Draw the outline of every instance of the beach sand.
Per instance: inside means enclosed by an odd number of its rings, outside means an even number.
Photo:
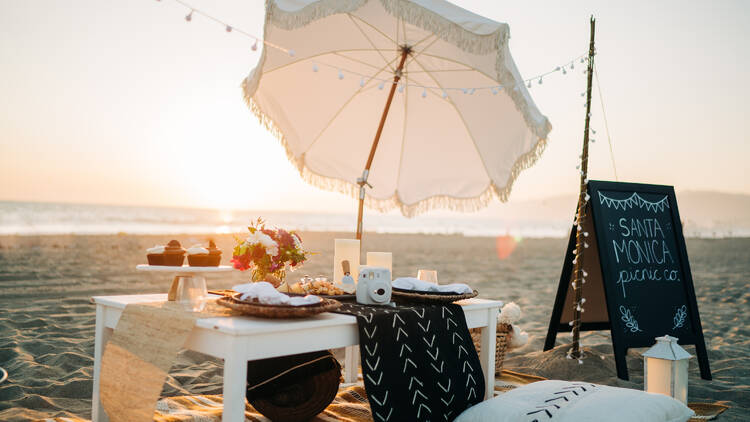
[[[145,262],[145,248],[177,238],[184,246],[206,241],[206,235],[137,236],[124,234],[115,236],[0,236],[0,366],[9,370],[9,380],[0,385],[0,421],[59,416],[90,417],[94,339],[95,308],[88,299],[95,295],[165,293],[171,281],[162,276],[135,272],[135,265]],[[564,358],[569,333],[558,335],[558,348],[545,354],[541,352],[563,260],[566,239],[524,239],[508,259],[498,260],[495,250],[495,239],[457,236],[365,234],[364,251],[393,251],[395,276],[415,275],[418,269],[436,269],[441,282],[467,282],[480,291],[480,297],[518,302],[524,313],[519,325],[531,335],[529,344],[508,354],[504,367],[549,378],[579,380],[642,389],[642,350],[631,350],[628,355],[629,383],[616,378],[609,332],[586,332],[581,336],[587,355],[582,364]],[[689,401],[721,402],[732,407],[718,419],[739,421],[750,419],[750,330],[747,316],[750,299],[750,239],[701,240],[686,240],[714,380],[700,380],[696,359],[690,362]],[[222,362],[193,352],[183,352],[173,366],[162,395],[213,394],[221,393]],[[302,237],[307,248],[318,253],[301,269],[288,275],[293,281],[304,275],[331,274],[334,237],[351,237],[350,233],[305,233]],[[247,280],[250,274],[238,272],[210,278],[208,288],[226,288]],[[233,241],[232,235],[212,236],[224,251],[223,264],[229,263]],[[685,348],[694,355],[693,347]]]

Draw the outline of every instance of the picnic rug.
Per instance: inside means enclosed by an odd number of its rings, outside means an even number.
[[[152,419],[157,422],[220,422],[222,415],[223,399],[222,395],[194,395],[190,396],[179,396],[163,398],[157,403]],[[359,383],[340,388],[333,402],[321,413],[311,420],[311,422],[369,422],[373,420],[366,392],[359,374]],[[503,370],[503,375],[496,377],[495,395],[499,395],[516,387],[545,379],[545,378]],[[255,410],[250,404],[246,402],[245,420],[249,422],[269,422],[270,420]],[[60,418],[41,419],[37,422],[89,422],[81,418]]]
[[[223,397],[219,395],[195,395],[191,396],[179,396],[164,398],[157,403],[153,418],[157,422],[221,422],[223,402]],[[373,420],[365,390],[361,383],[361,373],[359,384],[340,388],[336,397],[330,405],[320,414],[313,418],[310,422],[368,422]],[[500,395],[516,387],[547,379],[542,377],[520,373],[504,369],[501,375],[496,377],[495,388],[495,396]],[[714,419],[728,407],[724,405],[705,403],[689,403],[689,405],[699,416],[690,420],[692,422]],[[270,422],[267,418],[256,411],[250,404],[246,403],[245,420],[249,422]],[[59,417],[59,418],[42,419],[37,422],[88,422],[88,419]],[[706,407],[697,411],[697,407]]]
[[[373,420],[381,422],[400,420],[418,421],[439,420],[452,420],[465,409],[483,400],[485,392],[484,375],[460,305],[453,304],[431,305],[367,306],[347,303],[333,312],[356,315],[358,324],[361,364],[364,383],[369,399]]]

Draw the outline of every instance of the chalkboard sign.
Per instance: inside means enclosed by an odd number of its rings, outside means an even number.
[[[589,199],[586,212],[585,230],[589,247],[583,253],[583,267],[588,275],[583,286],[583,295],[587,300],[580,330],[610,329],[619,377],[627,380],[626,352],[628,348],[652,346],[656,337],[668,334],[679,338],[679,344],[695,344],[702,377],[707,380],[711,378],[683,233],[674,192],[672,186],[664,186],[596,181],[589,181],[588,186]],[[544,350],[553,348],[557,331],[569,331],[573,304],[572,289],[568,289],[572,280],[572,251],[575,247],[575,226],[571,233],[568,250]]]

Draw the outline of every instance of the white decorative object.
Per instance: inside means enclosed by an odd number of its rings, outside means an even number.
[[[355,276],[358,272],[360,264],[360,241],[355,239],[335,239],[334,252],[333,282],[335,286],[349,293],[354,293],[356,289]]]
[[[582,382],[575,382],[555,380],[545,380],[522,386],[471,407],[457,417],[454,422],[503,422],[528,421],[585,422],[601,421],[614,422],[685,422],[695,414],[690,408],[672,398],[631,389],[606,386]]]
[[[521,310],[519,306],[513,302],[511,302],[504,305],[498,317],[498,322],[503,323],[509,324],[513,324],[520,320],[521,316]]]
[[[358,303],[369,305],[382,305],[390,303],[392,294],[391,277],[390,269],[379,267],[367,266],[360,267],[356,291],[356,299]]]
[[[688,385],[688,366],[691,355],[676,343],[679,339],[668,335],[656,338],[656,344],[643,354],[644,360],[644,391],[663,394],[675,398],[683,403],[687,403]]]
[[[369,266],[386,268],[392,273],[392,252],[367,252],[366,257],[366,265]]]

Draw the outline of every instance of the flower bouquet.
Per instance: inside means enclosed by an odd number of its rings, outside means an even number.
[[[244,239],[236,237],[237,244],[234,248],[232,263],[235,268],[243,271],[250,269],[252,273],[252,281],[267,281],[277,287],[284,281],[287,266],[292,270],[307,260],[309,253],[304,250],[299,235],[293,231],[288,231],[281,229],[267,229],[263,220],[259,218],[248,227],[249,236]]]

